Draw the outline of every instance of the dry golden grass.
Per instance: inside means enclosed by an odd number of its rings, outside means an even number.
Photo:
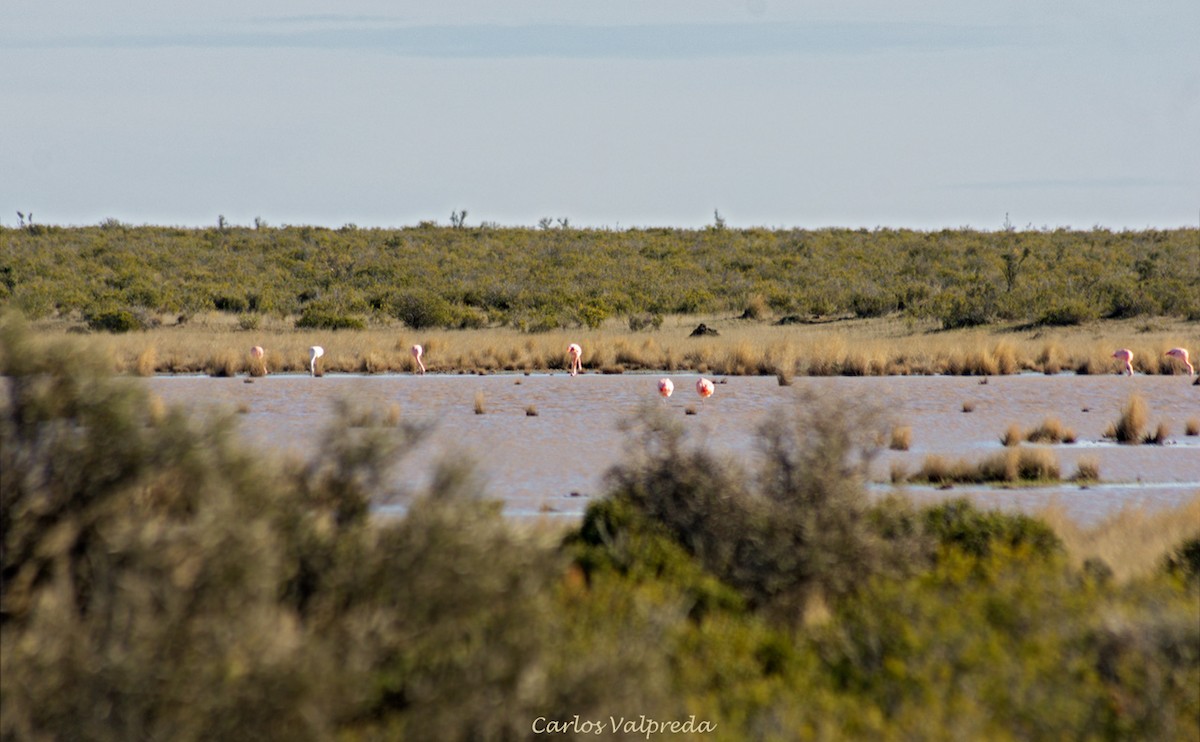
[[[135,359],[133,371],[137,376],[151,376],[156,372],[157,364],[157,356],[155,347],[151,345],[142,350]]]
[[[1150,445],[1163,445],[1169,436],[1170,432],[1168,424],[1160,421],[1153,432],[1149,433],[1142,439],[1142,443]]]
[[[474,398],[474,410],[475,414],[480,415],[485,414],[486,410],[485,403],[485,394],[481,391],[476,391]]]
[[[890,450],[905,451],[909,450],[912,440],[912,430],[911,426],[903,425],[905,426],[897,426],[892,429],[889,446]]]
[[[1118,367],[1111,354],[1115,347],[1132,348],[1139,372],[1168,373],[1173,368],[1160,365],[1159,358],[1167,348],[1187,344],[1196,332],[1183,321],[1162,320],[1143,333],[1144,323],[1108,321],[1077,327],[1024,330],[1001,327],[940,331],[931,323],[898,318],[854,319],[813,324],[774,325],[768,320],[744,320],[733,317],[667,317],[659,328],[633,332],[623,317],[611,320],[599,329],[558,330],[530,335],[508,327],[459,330],[411,330],[398,323],[371,326],[361,331],[296,330],[292,320],[263,316],[255,329],[243,329],[236,316],[213,313],[195,315],[183,326],[171,320],[151,330],[120,335],[89,333],[82,340],[112,357],[114,368],[123,373],[171,373],[190,372],[245,373],[250,346],[264,346],[270,372],[306,372],[310,345],[324,346],[323,368],[329,372],[408,373],[415,369],[409,349],[415,342],[424,346],[426,367],[433,373],[566,370],[566,346],[574,341],[583,345],[585,367],[593,371],[606,367],[630,370],[686,370],[725,375],[892,375],[925,374],[994,375],[1030,370],[1047,372],[1118,373]],[[58,320],[34,323],[40,333],[54,338],[78,330],[78,325]],[[720,331],[717,337],[690,338],[689,333],[700,321]],[[153,364],[144,354],[154,348]]]
[[[1072,477],[1072,481],[1084,483],[1098,482],[1100,469],[1098,460],[1092,457],[1078,459],[1076,472]]]
[[[927,456],[918,470],[911,475],[908,481],[944,485],[958,483],[1003,483],[1059,481],[1061,470],[1056,456],[1050,450],[1039,448],[1010,448],[977,462],[960,459],[952,461],[936,455]]]
[[[1191,500],[1176,508],[1152,511],[1140,506],[1126,507],[1092,527],[1081,526],[1060,506],[1051,506],[1037,515],[1051,525],[1063,541],[1073,562],[1081,566],[1086,559],[1100,559],[1112,569],[1117,579],[1125,580],[1147,574],[1159,568],[1163,556],[1186,539],[1200,533],[1200,491]]]
[[[1142,441],[1142,432],[1146,425],[1148,415],[1144,400],[1139,395],[1135,394],[1130,397],[1119,418],[1108,426],[1103,436],[1125,444],[1135,444]]]
[[[1025,433],[1025,440],[1032,443],[1073,443],[1077,440],[1073,430],[1064,426],[1058,418],[1048,417],[1037,427]]]
[[[1196,418],[1189,418],[1185,424],[1185,435],[1190,436],[1195,436],[1200,435],[1200,419]]]

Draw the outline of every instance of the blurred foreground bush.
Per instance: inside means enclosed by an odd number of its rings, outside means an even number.
[[[68,346],[43,347],[12,315],[0,320],[0,471],[0,520],[2,535],[0,618],[0,739],[320,739],[376,733],[415,739],[512,739],[525,736],[536,714],[599,713],[627,702],[663,698],[666,664],[653,650],[661,639],[663,616],[674,616],[671,599],[619,594],[605,606],[601,628],[581,632],[568,622],[574,611],[553,609],[564,564],[551,543],[516,533],[493,506],[475,499],[476,482],[462,468],[446,467],[403,519],[374,519],[368,514],[372,498],[394,496],[387,466],[412,446],[420,431],[389,428],[345,411],[312,461],[279,463],[257,459],[232,436],[230,416],[196,421],[153,400],[133,381],[112,378],[101,362]]]

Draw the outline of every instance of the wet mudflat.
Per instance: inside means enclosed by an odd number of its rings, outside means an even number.
[[[1093,522],[1126,506],[1165,507],[1179,504],[1200,493],[1200,437],[1184,435],[1186,421],[1200,418],[1200,389],[1181,376],[1134,376],[1025,375],[989,377],[985,385],[976,377],[868,377],[796,378],[791,386],[780,386],[774,377],[719,377],[715,395],[702,402],[694,390],[695,374],[669,374],[677,387],[673,398],[664,401],[657,396],[657,380],[665,374],[555,375],[380,375],[272,376],[253,380],[183,376],[159,376],[141,380],[168,404],[182,404],[199,413],[210,407],[242,410],[237,419],[248,442],[262,450],[307,453],[314,449],[340,398],[380,411],[398,406],[401,419],[431,425],[429,436],[397,468],[398,487],[419,488],[439,458],[466,458],[475,462],[487,495],[505,501],[508,514],[574,517],[604,491],[604,472],[620,461],[631,438],[620,427],[646,405],[660,407],[683,422],[690,438],[720,453],[743,458],[754,455],[756,430],[767,418],[812,394],[867,401],[881,408],[891,423],[913,429],[909,451],[883,451],[873,465],[874,492],[890,492],[889,471],[897,460],[912,472],[928,454],[976,460],[1002,449],[1001,437],[1011,424],[1029,429],[1054,416],[1076,433],[1078,443],[1051,445],[1065,477],[1074,472],[1080,457],[1097,461],[1102,482],[1084,487],[1071,483],[1041,487],[1000,488],[984,485],[957,485],[948,490],[909,485],[900,489],[920,500],[966,495],[983,505],[1034,511],[1055,502],[1082,523]],[[1134,392],[1146,400],[1150,428],[1166,422],[1171,434],[1164,445],[1122,446],[1101,438]],[[475,414],[476,395],[481,394],[485,414]],[[698,414],[684,414],[691,405]]]

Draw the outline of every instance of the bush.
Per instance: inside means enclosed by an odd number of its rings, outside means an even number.
[[[249,303],[245,298],[238,296],[218,296],[213,299],[213,305],[216,310],[225,312],[240,313],[247,311],[249,308]]]
[[[866,318],[885,316],[897,308],[897,303],[894,298],[878,291],[872,292],[860,292],[853,295],[850,300],[850,309],[857,317]]]
[[[299,329],[315,329],[338,330],[344,329],[357,330],[365,329],[366,324],[361,318],[340,313],[334,310],[309,306],[296,321],[294,326]]]
[[[132,311],[122,309],[103,310],[90,314],[86,317],[88,327],[93,330],[115,333],[123,333],[131,331],[144,329],[143,323]]]
[[[1163,564],[1165,569],[1168,573],[1177,575],[1186,580],[1200,585],[1200,533],[1180,544],[1164,558]]]
[[[451,327],[456,320],[452,305],[441,297],[430,292],[412,291],[393,296],[389,302],[394,316],[411,328],[417,330],[435,327]]]
[[[1042,314],[1037,320],[1038,324],[1050,326],[1069,326],[1080,325],[1097,317],[1097,312],[1083,300],[1066,298]]]
[[[1048,556],[1062,552],[1061,541],[1050,527],[1040,520],[1021,514],[1008,514],[993,510],[981,511],[965,499],[956,499],[931,507],[925,511],[925,528],[941,544],[974,557],[986,557],[998,548],[1029,548],[1034,554]]]
[[[933,311],[935,316],[941,323],[943,329],[958,329],[984,325],[994,321],[996,314],[996,305],[987,291],[966,291],[958,289],[944,291],[933,301]]]
[[[865,422],[867,413],[853,405],[809,398],[792,413],[776,416],[760,433],[763,465],[753,474],[704,450],[684,446],[682,428],[652,409],[636,426],[630,461],[610,473],[610,494],[661,527],[708,570],[740,592],[750,604],[787,623],[798,621],[812,598],[843,595],[870,575],[885,571],[884,545],[870,529],[863,477],[880,432]]]
[[[634,332],[638,332],[647,329],[651,329],[656,330],[660,329],[663,322],[663,317],[659,314],[634,314],[629,316],[627,321],[629,329]]]
[[[0,519],[4,527],[0,566],[0,737],[7,739],[277,739],[386,738],[400,730],[417,739],[513,739],[525,737],[536,715],[605,714],[640,703],[669,709],[663,623],[682,616],[683,602],[672,596],[611,591],[609,600],[559,602],[557,586],[565,561],[554,545],[511,528],[496,505],[477,500],[478,482],[460,465],[437,469],[427,496],[412,500],[403,519],[371,518],[371,501],[395,496],[390,466],[413,448],[420,434],[344,407],[309,461],[273,463],[235,439],[228,416],[194,423],[182,410],[162,410],[142,387],[111,377],[104,360],[63,345],[44,348],[11,316],[0,320],[0,374],[6,381],[0,415]]]

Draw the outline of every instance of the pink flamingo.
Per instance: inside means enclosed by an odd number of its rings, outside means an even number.
[[[1133,376],[1133,371],[1132,362],[1133,358],[1133,354],[1131,350],[1122,348],[1114,352],[1111,357],[1124,361],[1125,369],[1128,375]]]
[[[1190,376],[1194,374],[1195,370],[1189,360],[1189,355],[1187,349],[1183,348],[1172,348],[1165,353],[1165,355],[1179,359],[1188,369],[1188,375]]]
[[[659,393],[663,398],[664,400],[668,398],[672,395],[674,388],[673,382],[668,378],[661,378],[658,383],[658,389]]]
[[[701,377],[696,384],[696,390],[702,399],[706,399],[712,396],[715,390],[715,385],[711,380]]]
[[[324,355],[325,351],[321,346],[312,346],[309,351],[310,355],[310,368],[311,374],[315,377],[321,375],[318,369],[319,365],[318,360]]]
[[[265,376],[266,370],[266,361],[262,360],[266,357],[266,351],[264,351],[263,346],[255,346],[250,349],[250,356],[253,360],[252,367],[252,371],[262,370]]]
[[[573,343],[568,346],[567,352],[571,358],[570,363],[570,375],[573,376],[582,371],[582,366],[581,359],[582,349],[580,345]]]
[[[422,362],[423,349],[421,345],[417,344],[414,344],[411,349],[412,355],[420,369],[420,374],[424,376],[426,370]]]

